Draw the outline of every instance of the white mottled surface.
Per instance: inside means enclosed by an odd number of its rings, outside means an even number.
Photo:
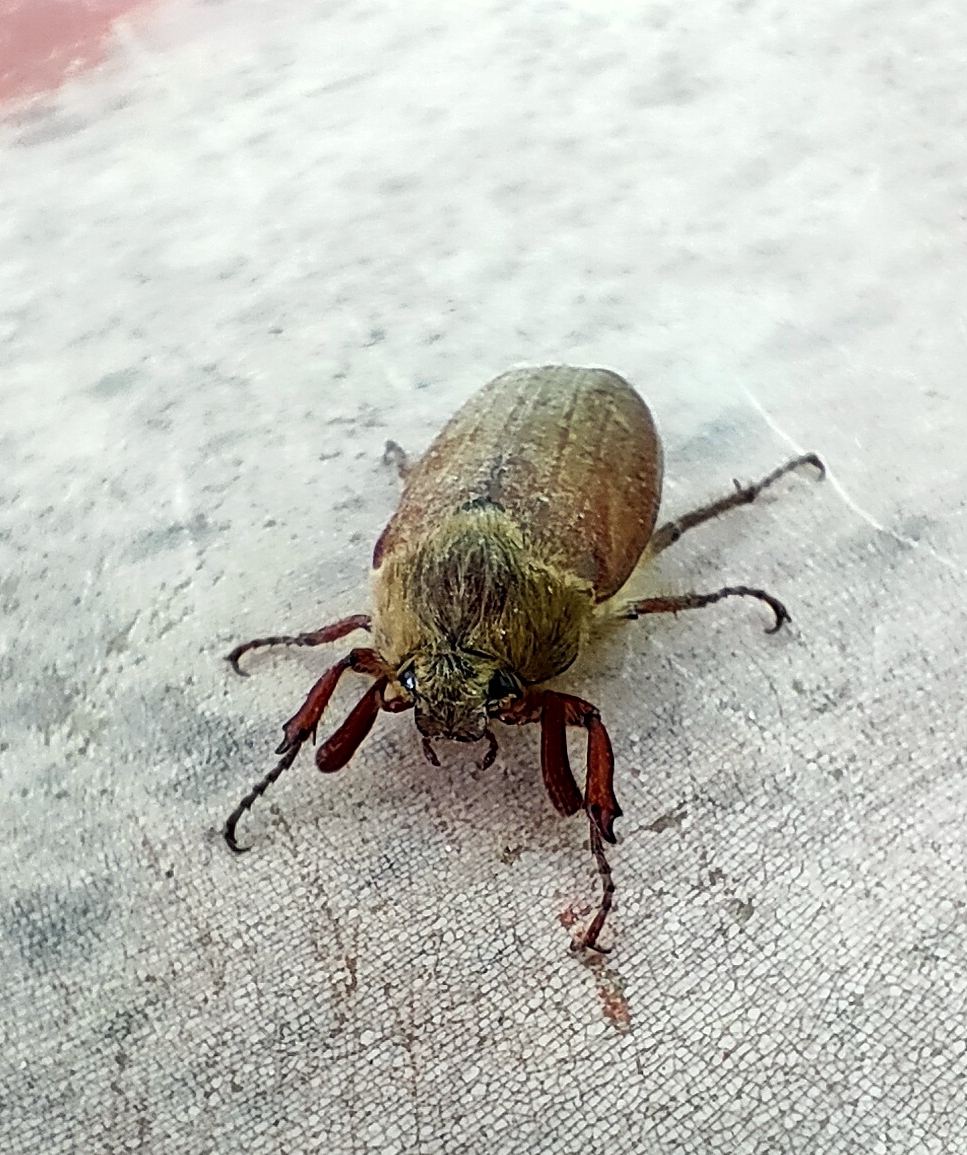
[[[0,129],[0,426],[2,430],[2,924],[0,1098],[5,1151],[564,1153],[907,1155],[958,1151],[967,1131],[967,932],[964,656],[967,632],[965,159],[967,15],[935,0],[651,4],[527,3],[278,5],[238,1],[168,10],[154,27],[125,35],[113,63]],[[309,651],[253,659],[250,680],[231,679],[221,656],[235,640],[272,628],[308,628],[365,606],[369,549],[393,505],[396,481],[379,461],[387,435],[418,451],[473,388],[512,364],[552,361],[608,365],[632,379],[654,407],[669,453],[665,512],[681,511],[805,447],[825,455],[832,482],[792,477],[759,505],[691,534],[664,557],[652,581],[669,590],[761,583],[788,602],[795,626],[769,639],[759,607],[737,604],[628,627],[569,674],[567,684],[599,703],[614,739],[624,817],[613,862],[619,890],[607,965],[594,971],[569,957],[561,916],[597,893],[581,821],[560,821],[541,792],[534,728],[505,734],[497,765],[481,776],[461,747],[435,772],[423,762],[410,717],[386,717],[348,770],[321,780],[305,755],[241,827],[252,853],[231,857],[218,830],[242,792],[269,767],[278,732],[328,658]]]

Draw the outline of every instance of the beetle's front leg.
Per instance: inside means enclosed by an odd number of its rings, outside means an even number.
[[[566,739],[567,716],[562,696],[551,692],[544,692],[541,696],[541,762],[544,784],[551,802],[562,815],[571,816],[583,806],[583,797],[574,779],[569,762]]]
[[[606,841],[614,843],[613,823],[622,813],[613,791],[614,758],[610,740],[596,707],[580,698],[552,691],[531,689],[496,716],[506,724],[522,724],[540,721],[542,726],[542,771],[546,788],[553,804],[565,817],[575,813],[583,803],[592,822],[597,825]],[[566,743],[566,726],[580,726],[588,732],[587,775],[583,799],[571,772]]]
[[[602,881],[602,897],[593,921],[583,936],[574,942],[575,949],[585,948],[598,950],[597,941],[611,908],[615,889],[602,841],[615,842],[613,824],[622,812],[613,791],[614,758],[609,738],[596,707],[580,698],[551,691],[530,690],[499,716],[502,721],[512,723],[542,722],[541,757],[544,782],[552,802],[562,815],[574,814],[584,804],[589,820],[589,841]],[[570,767],[566,743],[567,725],[581,726],[588,731],[587,774],[583,801]]]
[[[608,954],[608,948],[598,947],[597,941],[612,906],[615,888],[609,863],[604,853],[599,828],[591,821],[589,838],[591,851],[595,859],[602,882],[602,896],[595,916],[587,930],[581,938],[576,938],[572,943],[572,950],[577,952],[584,948]]]
[[[317,751],[315,759],[317,767],[321,772],[330,773],[342,769],[351,759],[371,729],[379,712],[383,710],[394,712],[412,708],[412,703],[401,698],[385,699],[383,695],[389,679],[383,674],[370,688],[342,724]]]
[[[610,740],[596,707],[580,698],[545,690],[545,710],[555,698],[563,713],[565,725],[582,726],[588,732],[587,773],[584,796],[584,805],[590,819],[607,842],[614,844],[613,822],[623,814],[613,791],[614,758]],[[566,759],[566,744],[562,750]]]
[[[614,843],[613,823],[622,813],[613,789],[614,757],[609,737],[596,707],[579,698],[547,691],[545,695],[545,710],[556,698],[564,717],[565,725],[582,725],[588,732],[587,767],[584,804],[589,820],[589,841],[602,883],[602,895],[595,918],[582,936],[574,940],[573,949],[601,950],[597,942],[611,908],[615,889],[610,868],[601,840]],[[556,714],[558,707],[555,703],[553,709]]]
[[[302,706],[283,728],[284,738],[275,752],[282,756],[279,762],[261,781],[254,785],[227,819],[223,832],[227,844],[234,851],[240,853],[250,849],[237,844],[235,830],[238,822],[244,814],[295,760],[302,745],[311,738],[314,742],[318,724],[342,676],[348,669],[378,677],[384,674],[382,659],[374,650],[356,649],[327,670],[312,688]],[[355,717],[357,730],[360,723],[360,706],[369,699],[373,687],[344,723],[320,750],[320,755],[341,735],[340,743],[335,746],[333,752],[334,757],[345,748],[347,727]],[[319,769],[339,769],[348,760],[372,725],[371,719],[339,766],[326,766]],[[386,680],[384,675],[376,685],[381,688],[377,700],[383,704],[382,693]],[[393,709],[388,703],[382,708]]]

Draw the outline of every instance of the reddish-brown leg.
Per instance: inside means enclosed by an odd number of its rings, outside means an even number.
[[[582,794],[575,781],[570,767],[566,741],[566,714],[561,695],[544,692],[541,713],[541,762],[544,784],[553,806],[564,816],[571,816],[583,806]]]
[[[614,759],[609,737],[595,706],[577,697],[545,691],[543,696],[546,710],[550,699],[557,699],[563,712],[566,725],[583,727],[588,731],[587,772],[584,796],[584,805],[590,819],[607,842],[614,844],[613,823],[622,813],[613,790]]]
[[[315,759],[317,768],[323,773],[331,773],[342,769],[351,759],[360,745],[371,729],[383,704],[383,693],[387,684],[387,677],[382,677],[371,686],[339,727],[316,752]]]
[[[274,645],[316,646],[338,640],[357,629],[369,630],[371,625],[370,615],[356,614],[314,631],[296,635],[276,636],[255,639],[238,646],[225,657],[235,672],[242,676],[248,676],[238,665],[239,658],[248,651],[258,648]]]
[[[275,752],[283,756],[279,762],[241,801],[226,821],[223,833],[227,843],[232,850],[240,853],[250,848],[238,846],[235,836],[236,825],[242,816],[266,790],[294,761],[302,745],[311,738],[314,742],[317,726],[343,673],[348,669],[382,678],[378,702],[382,704],[382,688],[386,685],[382,661],[377,653],[370,649],[355,649],[323,674],[312,688],[300,709],[283,727],[284,739]],[[371,721],[356,743],[356,747],[372,725]],[[350,720],[359,711],[358,706],[350,716]],[[344,760],[341,764],[330,768],[337,769],[346,764]],[[372,692],[372,687],[363,700],[367,700]],[[344,722],[337,735],[347,726]],[[396,708],[387,703],[384,708]]]
[[[565,726],[581,726],[588,731],[587,775],[583,803],[591,820],[597,825],[606,841],[614,843],[613,823],[622,813],[613,791],[614,758],[609,738],[596,707],[580,698],[555,692],[532,689],[496,717],[509,725],[542,722],[542,770],[546,787],[553,804],[564,815],[574,814],[582,804],[582,798],[570,768],[565,737]]]
[[[734,491],[730,495],[689,512],[673,521],[664,524],[656,530],[648,544],[648,554],[652,558],[678,540],[684,532],[739,506],[753,502],[761,492],[790,472],[804,465],[810,465],[818,471],[818,479],[823,480],[826,471],[823,462],[816,454],[808,453],[789,460],[758,482],[747,486],[742,486],[738,481],[734,481]]]
[[[785,607],[778,599],[761,589],[740,586],[738,587],[726,587],[710,594],[701,594],[691,593],[674,596],[648,598],[629,603],[619,612],[618,616],[632,620],[647,614],[668,612],[676,613],[682,610],[701,608],[731,596],[753,597],[768,604],[775,616],[775,624],[765,630],[768,634],[777,632],[785,622],[791,621],[791,617]]]
[[[597,941],[612,905],[614,886],[601,839],[614,843],[613,823],[622,813],[613,790],[614,759],[609,737],[595,706],[579,698],[550,691],[531,690],[500,716],[501,721],[519,724],[542,721],[542,771],[546,787],[553,804],[562,814],[573,814],[582,806],[582,798],[570,768],[566,743],[566,725],[581,726],[588,731],[587,776],[583,803],[589,818],[590,844],[602,881],[602,897],[595,918],[583,936],[575,940],[574,947],[600,950]]]
[[[577,952],[583,948],[595,950],[601,953],[608,953],[608,949],[597,946],[597,941],[611,908],[615,889],[610,866],[604,852],[599,829],[592,821],[589,825],[589,842],[591,851],[596,861],[599,875],[602,881],[602,894],[598,909],[592,922],[583,936],[574,938],[571,949]]]

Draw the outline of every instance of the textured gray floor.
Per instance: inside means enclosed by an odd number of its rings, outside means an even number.
[[[3,569],[0,1052],[4,1152],[675,1153],[746,1155],[916,1155],[967,1150],[967,929],[964,673],[967,574],[964,183],[967,16],[932,1],[660,5],[524,4],[314,4],[235,3],[172,9],[155,27],[125,34],[113,62],[32,113],[0,124],[0,395]],[[668,449],[665,513],[684,510],[806,447],[823,453],[832,478],[791,477],[759,504],[685,538],[642,584],[658,591],[761,583],[788,602],[794,627],[767,638],[760,606],[739,604],[629,626],[583,659],[564,684],[599,703],[614,740],[624,815],[612,860],[619,889],[607,963],[592,969],[569,957],[566,926],[597,891],[581,822],[559,820],[541,791],[536,732],[505,732],[498,762],[482,775],[458,746],[435,772],[423,762],[410,717],[385,717],[348,770],[322,780],[304,755],[240,829],[252,853],[232,858],[218,829],[245,789],[270,766],[279,730],[329,657],[316,651],[258,657],[239,681],[220,658],[235,641],[272,628],[308,628],[367,606],[367,559],[397,490],[380,457],[387,436],[418,452],[470,391],[514,363],[608,365],[632,379],[652,405]]]

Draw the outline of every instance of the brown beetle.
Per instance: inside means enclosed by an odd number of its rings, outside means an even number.
[[[456,413],[412,470],[395,442],[386,446],[406,482],[399,506],[376,544],[373,559],[374,613],[355,615],[311,633],[255,639],[235,648],[227,659],[239,674],[238,659],[253,648],[277,644],[312,646],[336,640],[359,628],[373,631],[374,648],[355,649],[324,673],[285,728],[278,765],[246,795],[227,821],[223,835],[234,851],[236,823],[312,737],[341,675],[348,669],[372,676],[374,682],[340,726],[315,752],[318,769],[335,772],[349,762],[380,712],[413,709],[427,759],[437,766],[432,738],[490,743],[481,766],[492,764],[498,747],[490,724],[541,722],[541,770],[551,802],[565,816],[584,808],[589,818],[590,843],[604,887],[599,909],[577,946],[594,948],[612,903],[613,883],[601,840],[614,843],[613,823],[622,814],[613,790],[613,749],[596,707],[577,697],[539,687],[574,663],[596,614],[624,618],[703,607],[729,596],[754,597],[768,604],[775,616],[772,633],[790,618],[782,603],[763,590],[743,586],[617,603],[615,597],[641,560],[655,557],[687,530],[757,497],[760,492],[800,464],[825,469],[814,453],[792,459],[756,483],[656,528],[662,481],[662,449],[647,405],[627,382],[609,370],[553,366],[509,371],[489,383]],[[568,725],[587,730],[587,771],[583,795],[570,769],[565,732]]]

